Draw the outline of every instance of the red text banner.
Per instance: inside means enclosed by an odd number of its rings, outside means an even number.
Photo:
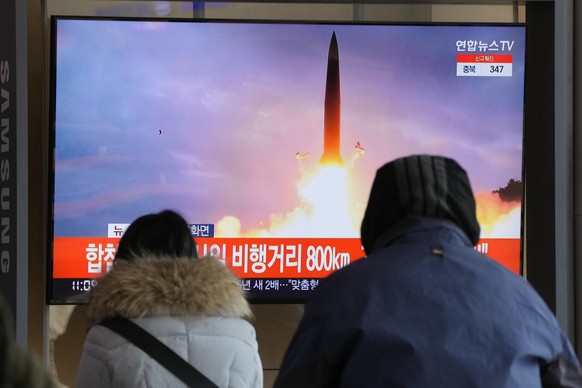
[[[321,278],[365,256],[359,238],[205,238],[197,240],[199,256],[212,255],[220,258],[239,278]],[[53,278],[99,278],[111,268],[119,238],[67,237],[59,237],[54,240]],[[482,239],[476,248],[516,273],[520,273],[520,239]]]
[[[460,63],[512,63],[512,54],[457,54],[457,62]]]

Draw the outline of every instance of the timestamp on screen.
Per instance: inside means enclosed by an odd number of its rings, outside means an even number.
[[[97,283],[98,282],[94,279],[85,279],[81,280],[73,280],[71,286],[72,290],[79,291],[90,291]]]

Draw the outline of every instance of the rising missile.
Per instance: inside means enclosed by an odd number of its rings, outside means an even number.
[[[339,51],[335,32],[333,32],[329,48],[326,85],[324,107],[324,149],[323,154],[320,160],[320,165],[334,165],[343,166],[343,161],[340,154],[340,84],[339,61]]]

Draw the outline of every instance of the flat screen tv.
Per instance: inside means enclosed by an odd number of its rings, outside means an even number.
[[[482,233],[478,249],[517,273],[521,272],[522,177],[525,47],[525,25],[505,24],[387,24],[269,21],[124,19],[52,17],[51,53],[51,115],[50,218],[48,303],[84,303],[89,291],[110,268],[119,238],[129,223],[144,214],[173,208],[187,219],[201,255],[215,254],[240,277],[240,284],[253,302],[296,303],[304,301],[326,275],[364,256],[358,231],[376,169],[392,159],[414,153],[428,153],[452,157],[467,169],[476,196]]]

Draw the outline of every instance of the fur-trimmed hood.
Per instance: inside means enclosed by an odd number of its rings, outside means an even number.
[[[205,257],[201,259],[145,257],[131,260],[117,260],[109,273],[102,277],[91,293],[87,308],[87,316],[91,327],[106,318],[116,316],[123,316],[129,318],[170,315],[177,316],[230,316],[247,319],[252,317],[251,309],[237,281],[237,277],[223,264],[214,257]]]

